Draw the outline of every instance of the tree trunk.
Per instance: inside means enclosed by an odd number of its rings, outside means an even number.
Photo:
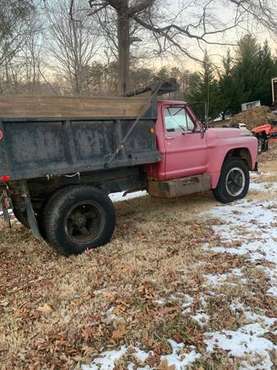
[[[127,93],[129,85],[129,76],[130,54],[130,40],[129,29],[130,23],[128,13],[128,0],[122,0],[121,8],[118,11],[118,53],[119,59],[118,57],[119,67],[119,94],[123,96]]]

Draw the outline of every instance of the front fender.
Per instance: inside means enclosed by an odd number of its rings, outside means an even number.
[[[208,150],[209,152],[208,157],[209,155],[208,173],[211,177],[211,185],[212,189],[216,188],[218,183],[221,172],[222,167],[225,161],[228,157],[232,157],[241,158],[247,162],[250,171],[254,171],[257,165],[257,151],[258,143],[256,137],[243,137],[243,136],[236,139],[236,142],[231,144],[229,140],[221,145],[214,145],[210,146]]]

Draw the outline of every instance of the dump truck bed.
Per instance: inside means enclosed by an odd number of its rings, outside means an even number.
[[[0,176],[10,176],[12,180],[20,180],[33,178],[99,170],[110,168],[133,166],[157,162],[160,158],[156,145],[156,140],[153,128],[156,120],[155,104],[150,105],[149,98],[75,98],[53,97],[48,98],[20,97],[12,98],[0,97],[0,133],[3,132],[3,137],[0,141]]]
[[[11,118],[69,118],[67,117],[74,118],[114,118],[118,117],[123,118],[133,118],[139,116],[145,109],[149,101],[149,96],[139,97],[91,97],[87,98],[54,96],[48,97],[20,96],[8,97],[0,97],[0,117]]]

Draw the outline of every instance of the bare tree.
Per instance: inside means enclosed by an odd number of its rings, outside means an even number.
[[[25,42],[19,57],[22,67],[22,73],[24,81],[25,89],[28,93],[34,94],[38,92],[40,88],[42,78],[41,74],[41,70],[44,63],[43,58],[43,33],[42,20],[38,16],[34,16],[29,22],[29,33],[26,37]]]
[[[24,0],[19,1],[19,0],[12,1],[6,0],[1,0],[0,13],[0,66],[12,59],[14,56],[22,46],[29,31],[28,21],[31,17],[34,9],[30,1]]]
[[[32,2],[25,0],[21,1],[17,0],[12,1],[2,0],[1,2],[0,15],[0,86],[2,94],[13,93],[17,92],[18,86],[23,84],[23,76],[22,72],[24,68],[28,66],[28,62],[24,57],[25,52],[30,39],[35,37],[36,31],[34,27],[33,28],[35,16],[36,18],[35,8]]]
[[[204,49],[204,44],[216,44],[223,45],[227,42],[220,42],[214,36],[224,34],[235,27],[247,17],[257,21],[272,31],[276,31],[276,0],[204,0],[194,1],[184,0],[179,7],[175,6],[175,11],[169,10],[170,6],[166,7],[164,0],[89,0],[90,12],[88,13],[101,19],[101,24],[106,32],[110,30],[109,25],[115,17],[117,33],[115,43],[118,50],[119,71],[120,93],[124,95],[128,89],[130,61],[130,49],[132,42],[131,30],[135,28],[151,34],[156,43],[159,52],[170,51],[178,51],[190,58],[199,61],[197,57],[189,51],[185,44],[185,40],[193,40],[196,44]],[[222,4],[230,8],[230,12],[233,16],[232,20],[227,24],[220,23],[215,14],[215,10],[217,6]],[[71,0],[70,10],[71,18],[74,19],[74,0]],[[197,15],[191,13],[189,9],[192,5],[197,11]],[[110,32],[109,36],[112,41],[114,39]]]
[[[86,13],[82,11],[82,1],[75,2],[73,11],[77,14],[77,18],[70,17],[68,10],[69,1],[65,0],[54,3],[50,6],[47,13],[49,24],[49,48],[52,55],[58,63],[59,69],[70,84],[74,95],[79,95],[88,91],[89,79],[89,69],[97,50],[97,36],[92,32],[95,25],[92,19],[87,17]]]
[[[238,12],[243,13],[246,17],[254,20],[276,35],[277,33],[277,6],[275,0],[227,0],[233,5],[234,5]]]

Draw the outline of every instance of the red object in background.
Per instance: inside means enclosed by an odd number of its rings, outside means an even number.
[[[8,183],[10,180],[10,176],[0,176],[0,182],[4,183]]]
[[[4,133],[2,129],[0,129],[0,141],[3,140],[4,136]]]
[[[265,124],[258,126],[251,130],[255,134],[267,133],[265,134],[270,135],[272,130],[272,128],[271,124]]]
[[[264,124],[259,126],[258,126],[253,129],[252,130],[252,131],[256,136],[259,135],[265,134],[268,138],[269,139],[277,139],[277,125],[268,124]]]

